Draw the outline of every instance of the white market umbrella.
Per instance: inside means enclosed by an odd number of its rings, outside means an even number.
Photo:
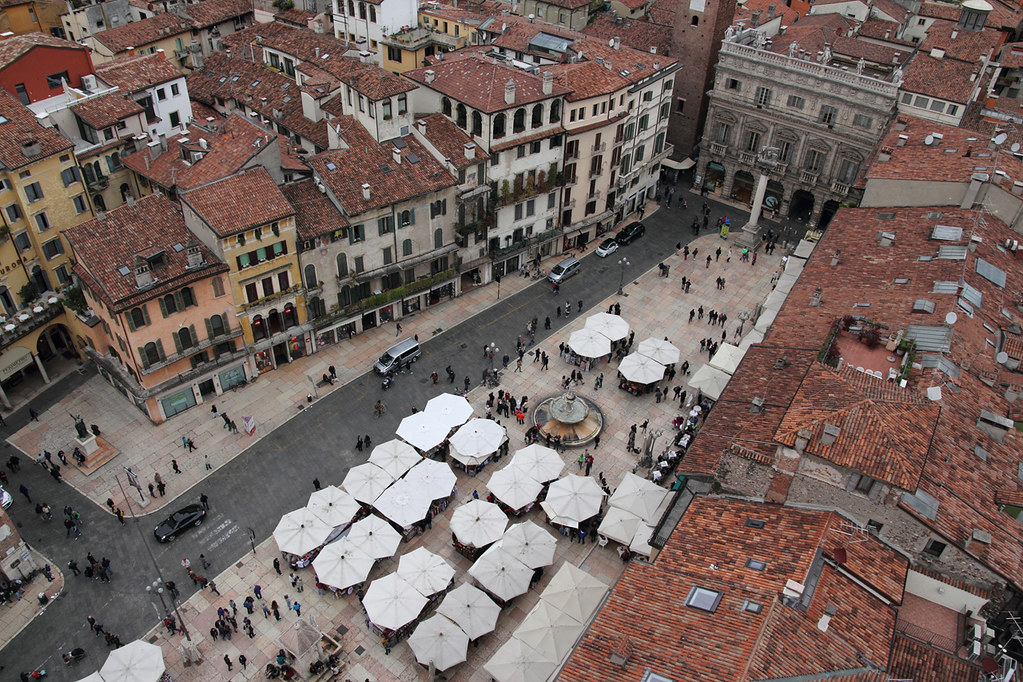
[[[411,552],[401,555],[396,573],[422,594],[427,597],[442,591],[448,587],[455,573],[455,569],[442,557],[420,546]]]
[[[77,681],[78,682],[104,682],[103,678],[100,676],[99,672],[95,672]]]
[[[636,351],[640,354],[650,358],[655,361],[664,364],[670,364],[677,363],[680,358],[680,349],[668,341],[663,339],[657,339],[652,337],[641,341]]]
[[[457,625],[445,616],[436,614],[420,623],[409,638],[408,642],[420,664],[428,666],[432,664],[436,670],[443,671],[466,660],[469,638]]]
[[[508,519],[504,512],[495,504],[477,499],[473,499],[468,502],[456,508],[451,517],[449,524],[450,529],[461,543],[477,548],[483,548],[497,541],[503,534],[507,525]]]
[[[348,536],[339,541],[325,546],[314,560],[312,565],[319,582],[338,589],[344,589],[362,582],[367,578],[375,563],[376,559],[363,551],[361,547],[351,541]]]
[[[646,524],[641,524],[637,529],[632,541],[629,545],[629,550],[634,553],[649,557],[653,550],[649,542],[652,537],[655,530],[654,526]]]
[[[550,523],[571,528],[578,528],[578,522],[568,517],[563,516],[559,516],[555,510],[546,499],[540,502],[540,506],[547,516]]]
[[[510,465],[518,468],[534,479],[542,483],[556,479],[560,476],[564,468],[564,463],[558,453],[552,449],[534,443],[515,452]]]
[[[396,574],[392,573],[373,581],[365,593],[362,603],[371,622],[380,627],[393,630],[399,629],[419,616],[428,600],[407,582]]]
[[[534,607],[526,616],[513,633],[512,637],[521,641],[545,657],[559,662],[570,653],[584,629],[584,625],[566,613],[541,600]]]
[[[658,381],[664,377],[665,369],[663,365],[639,353],[632,353],[624,358],[619,365],[618,370],[627,380],[641,384],[649,384]]]
[[[432,500],[448,497],[452,492],[457,480],[455,475],[447,464],[435,460],[423,459],[407,473],[404,480],[421,487],[428,492]]]
[[[444,393],[431,399],[426,403],[425,412],[451,429],[464,424],[473,414],[473,408],[465,397],[448,393]]]
[[[372,452],[368,461],[387,471],[395,479],[401,477],[413,466],[421,460],[422,456],[409,444],[397,439],[392,439],[373,448]]]
[[[360,508],[360,503],[349,494],[335,486],[328,486],[312,493],[307,503],[307,508],[315,515],[329,525],[335,527],[342,526],[350,522]]]
[[[741,349],[737,346],[727,343],[722,343],[709,363],[710,367],[720,370],[729,375],[734,374],[744,356],[746,351]]]
[[[498,499],[513,509],[518,510],[535,501],[542,489],[542,484],[530,476],[522,469],[512,463],[502,469],[494,471],[486,485],[487,489]]]
[[[314,514],[310,509],[304,507],[284,515],[272,533],[281,552],[297,555],[302,555],[322,544],[333,530],[333,526],[326,523]]]
[[[429,451],[441,444],[447,437],[451,428],[425,411],[413,414],[403,419],[396,431],[396,435],[422,451]]]
[[[494,631],[501,609],[485,592],[468,583],[464,583],[446,594],[436,612],[446,616],[456,623],[473,640]]]
[[[394,477],[376,465],[367,462],[350,469],[342,483],[342,488],[360,502],[371,505],[377,498],[393,481]]]
[[[165,668],[162,651],[160,647],[141,640],[136,640],[110,652],[99,672],[104,682],[156,682],[163,675]]]
[[[608,589],[606,584],[568,562],[565,562],[540,595],[540,599],[547,602],[581,622],[586,622],[599,605]]]
[[[585,328],[593,329],[601,333],[612,341],[617,341],[624,338],[629,334],[630,328],[628,323],[620,316],[607,313],[599,313],[588,316],[584,324]]]
[[[558,663],[544,656],[518,639],[512,637],[504,643],[484,665],[484,670],[497,682],[536,682],[540,680],[547,680],[557,668]]]
[[[370,515],[353,524],[347,536],[348,540],[353,543],[363,551],[376,559],[392,557],[400,544],[402,537],[391,525],[376,515]]]
[[[407,528],[425,519],[432,501],[429,491],[404,479],[399,479],[382,493],[372,505],[384,516],[403,528]]]
[[[702,365],[687,382],[690,387],[697,389],[704,395],[715,401],[719,399],[722,393],[730,380],[731,376],[725,372],[707,365]]]
[[[611,351],[611,341],[605,336],[595,329],[585,327],[571,333],[568,342],[569,347],[580,356],[588,358],[596,358],[608,355]]]
[[[655,520],[655,516],[660,506],[668,495],[668,491],[652,482],[627,471],[621,482],[609,500],[609,506],[624,509],[647,522]]]
[[[593,478],[570,474],[552,483],[548,490],[546,501],[557,516],[569,518],[578,523],[594,516],[598,513],[605,494]]]
[[[531,569],[552,565],[556,546],[556,538],[543,528],[530,521],[526,521],[512,526],[506,530],[501,540],[501,548]]]
[[[526,566],[495,544],[484,552],[468,570],[469,574],[479,582],[481,586],[501,600],[507,601],[527,591],[534,571]]]
[[[632,541],[637,530],[642,524],[641,518],[625,510],[615,507],[610,507],[597,529],[599,534],[624,545],[629,545]]]
[[[484,459],[497,451],[507,437],[505,428],[495,421],[488,419],[477,418],[471,420],[457,430],[451,437],[449,441],[452,449],[464,456]]]

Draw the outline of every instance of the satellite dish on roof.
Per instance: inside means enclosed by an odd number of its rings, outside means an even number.
[[[933,144],[934,142],[934,136],[932,135],[928,135],[925,139],[925,144],[929,146]]]
[[[955,324],[958,318],[957,314],[953,311],[946,314],[945,319],[946,324],[952,325]]]
[[[1010,148],[1013,153],[1018,152],[1020,149],[1020,145],[1018,142],[1014,142],[1011,146]]]
[[[608,45],[611,47],[614,47],[614,40],[612,37],[609,41]]]
[[[998,134],[993,138],[993,142],[997,145],[1003,144],[1006,140],[1008,136],[1006,133],[1003,132]]]
[[[1009,357],[1006,352],[1003,351],[996,354],[996,361],[1000,364],[1004,364],[1008,361]]]

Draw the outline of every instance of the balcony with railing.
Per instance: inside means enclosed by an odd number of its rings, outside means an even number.
[[[450,268],[435,274],[421,278],[412,283],[384,291],[361,299],[343,307],[335,305],[327,314],[316,318],[312,322],[313,327],[318,329],[328,326],[337,320],[351,316],[364,310],[375,308],[390,302],[404,298],[429,289],[436,285],[447,281],[455,277],[458,273],[457,268]]]
[[[522,250],[532,245],[539,244],[553,238],[563,231],[559,228],[555,228],[547,231],[522,238],[517,241],[513,241],[505,246],[490,252],[491,258],[495,260],[516,251]]]
[[[739,157],[740,163],[745,165],[752,166],[756,164],[757,156],[755,152],[744,151],[739,153]]]
[[[712,155],[717,156],[725,156],[727,152],[727,145],[721,143],[715,142],[710,142],[710,151]]]
[[[592,154],[600,154],[605,152],[607,148],[606,142],[602,142],[598,144],[594,144],[591,148]]]
[[[183,359],[187,358],[220,344],[242,336],[242,329],[240,326],[233,329],[229,329],[214,337],[208,337],[189,347],[168,355],[162,360],[156,363],[152,363],[140,372],[144,375],[148,375],[170,366]],[[232,353],[240,352],[236,348]]]
[[[283,299],[293,296],[303,288],[301,284],[294,284],[288,288],[263,297],[254,301],[238,304],[237,308],[239,312],[251,312],[278,302]]]
[[[836,180],[831,183],[831,188],[834,193],[844,196],[848,193],[850,188],[849,184],[841,182]]]
[[[64,307],[58,298],[51,293],[47,293],[34,303],[14,314],[5,316],[0,315],[0,352],[17,341],[53,320],[64,312]]]
[[[816,185],[818,181],[820,173],[815,171],[809,170],[802,170],[800,173],[800,182],[804,184],[811,185]]]

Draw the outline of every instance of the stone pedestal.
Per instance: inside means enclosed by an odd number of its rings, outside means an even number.
[[[80,449],[85,454],[87,459],[99,448],[99,444],[97,443],[97,439],[95,435],[90,435],[86,438],[76,437],[75,441]]]

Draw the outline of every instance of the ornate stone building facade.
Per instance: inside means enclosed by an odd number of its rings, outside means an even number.
[[[700,148],[696,185],[721,196],[750,204],[759,172],[756,155],[765,147],[777,147],[778,165],[771,172],[764,203],[765,215],[777,214],[803,220],[813,227],[824,226],[842,203],[856,204],[854,184],[895,110],[900,74],[889,65],[869,64],[862,60],[849,64],[827,48],[813,56],[792,40],[783,54],[753,30],[734,35],[730,32],[722,45]]]

